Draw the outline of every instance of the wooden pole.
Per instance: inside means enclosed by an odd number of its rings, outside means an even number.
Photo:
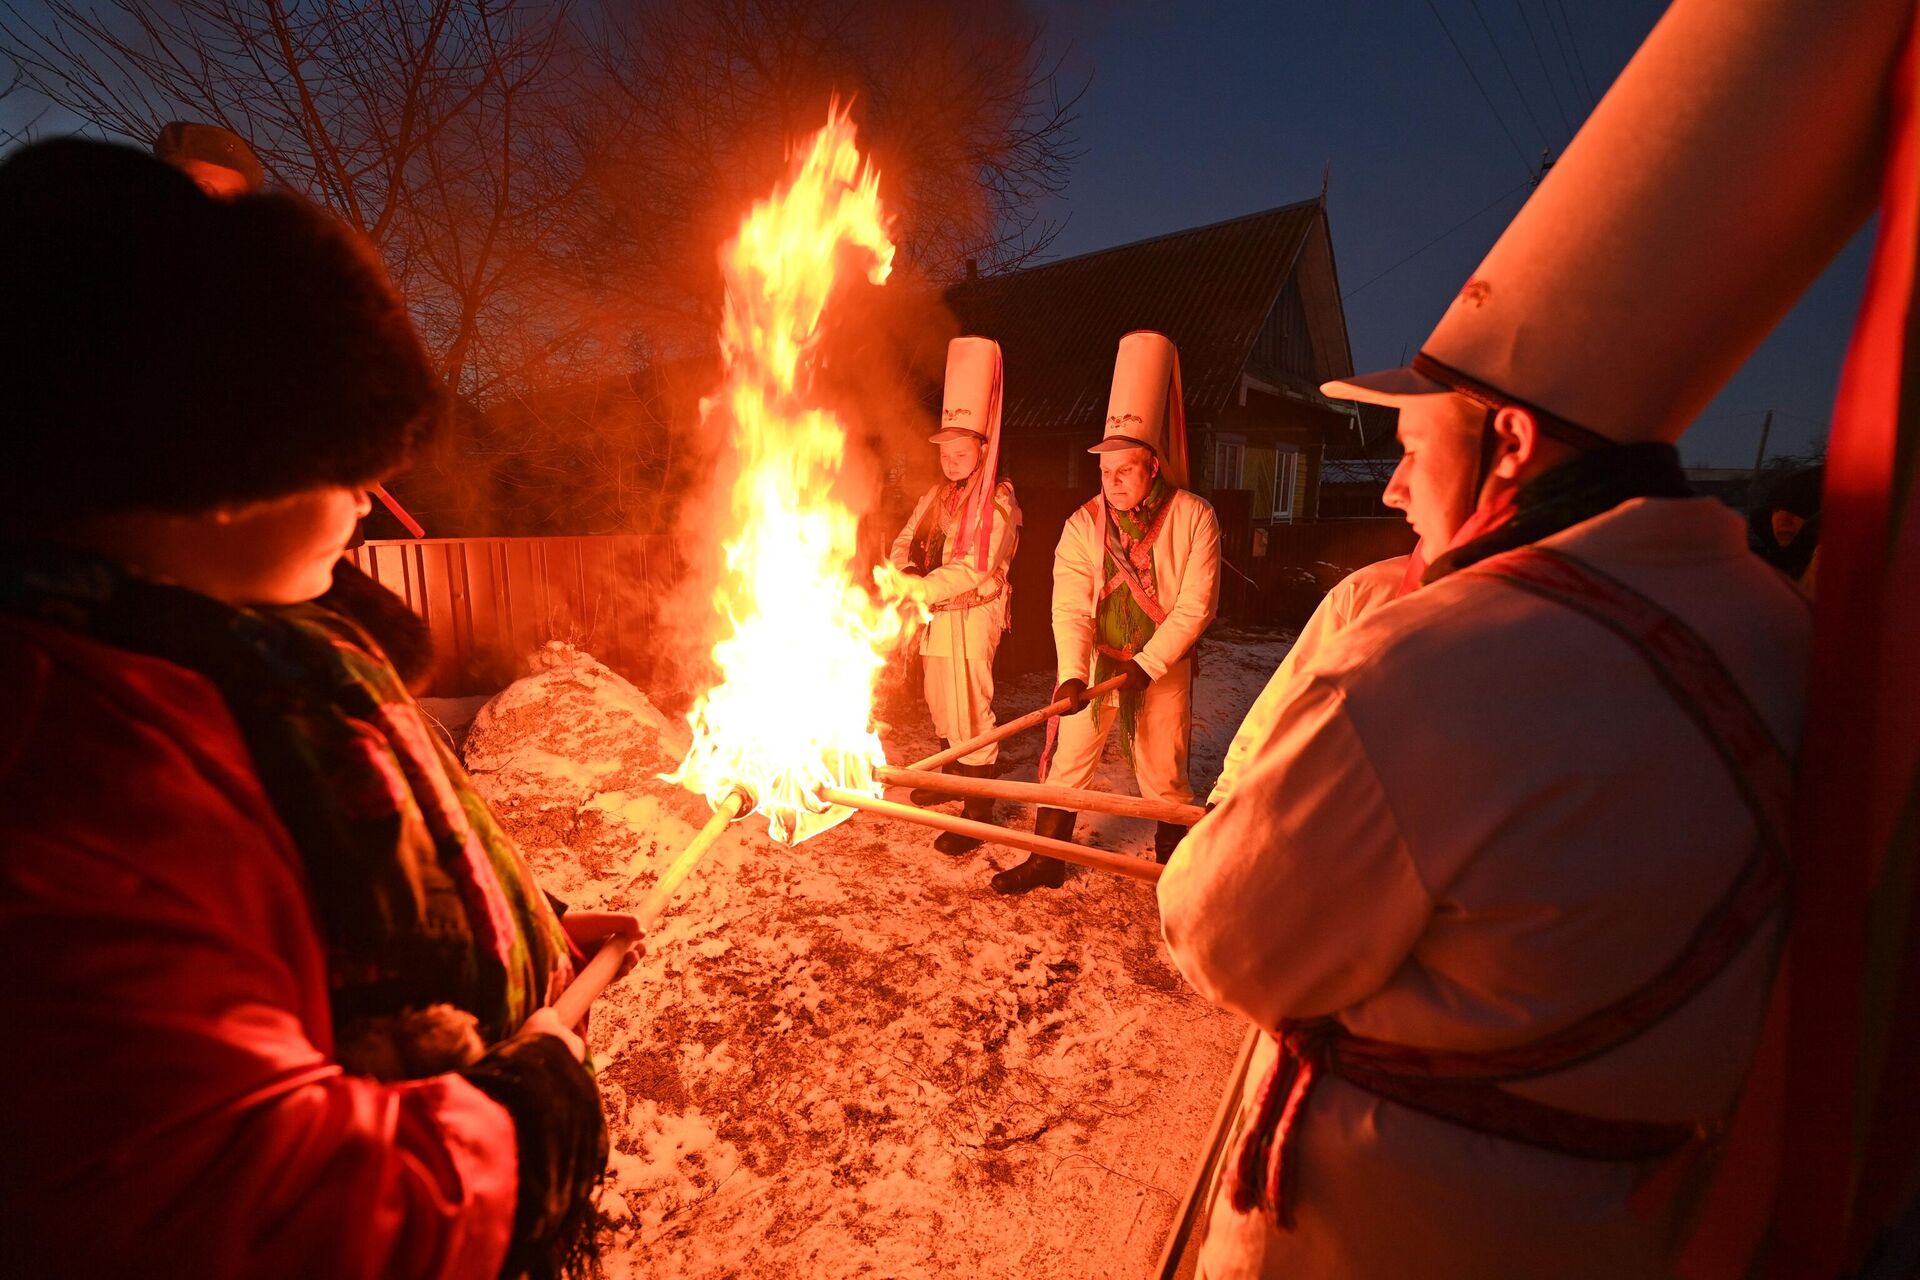
[[[886,766],[875,769],[876,778],[888,785],[923,787],[960,796],[986,797],[1080,811],[1093,811],[1188,826],[1197,823],[1207,810],[1199,806],[1150,800],[1145,798],[1046,784],[984,778],[977,778]]]
[[[416,540],[425,537],[425,530],[390,494],[382,484],[373,484],[370,490],[407,529]]]
[[[723,801],[696,836],[660,877],[634,912],[638,922],[638,932],[608,938],[587,965],[552,1006],[564,1026],[573,1027],[582,1019],[593,1001],[613,979],[631,946],[662,916],[674,892],[700,862],[728,824],[751,806],[751,800],[743,790],[735,790]],[[633,877],[634,869],[629,863],[628,880]]]
[[[1155,1276],[1157,1280],[1175,1280],[1181,1274],[1187,1251],[1192,1246],[1194,1229],[1208,1214],[1219,1180],[1222,1160],[1231,1156],[1229,1138],[1240,1109],[1246,1075],[1261,1034],[1257,1027],[1250,1027],[1244,1038],[1235,1066],[1231,1072],[1199,1164],[1176,1218],[1174,1230],[1169,1235]]]
[[[1747,507],[1750,512],[1758,502],[1760,495],[1760,479],[1769,440],[1773,411],[1769,409],[1764,416],[1754,463],[1750,471],[1747,495]]]
[[[1053,857],[1076,864],[1151,883],[1158,881],[1163,868],[1154,862],[1003,827],[875,798],[862,793],[835,788],[821,788],[817,795],[826,802],[949,831],[992,843]]]
[[[1075,708],[1071,699],[1061,699],[1015,720],[998,725],[986,732],[914,763],[910,768],[926,771],[938,769],[988,745],[1000,741],[1043,723],[1054,716],[1068,713]],[[1116,690],[1127,680],[1127,674],[1120,674],[1092,686],[1085,692],[1083,702]]]

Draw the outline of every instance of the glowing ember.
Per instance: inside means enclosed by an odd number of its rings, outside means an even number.
[[[775,838],[793,844],[850,816],[846,808],[821,809],[814,792],[823,784],[880,794],[871,770],[885,759],[869,718],[874,685],[887,653],[919,614],[907,582],[886,565],[873,573],[879,599],[853,580],[857,524],[855,514],[833,496],[846,442],[838,419],[809,402],[818,328],[840,270],[856,266],[876,285],[888,278],[894,253],[878,194],[878,175],[860,159],[848,114],[835,106],[825,127],[792,153],[788,178],[746,216],[739,233],[720,253],[727,291],[722,333],[726,386],[702,405],[703,419],[725,414],[740,467],[730,493],[737,535],[724,545],[725,564],[713,598],[728,633],[712,649],[722,682],[699,698],[691,712],[694,746],[670,779],[719,804],[737,784],[751,791]]]

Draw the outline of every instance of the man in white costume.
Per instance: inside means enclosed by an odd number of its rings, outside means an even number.
[[[1400,556],[1367,565],[1346,576],[1322,598],[1246,715],[1230,743],[1207,803],[1210,808],[1224,801],[1250,761],[1271,733],[1295,679],[1342,630],[1399,592],[1411,558]],[[1408,466],[1403,460],[1383,500],[1388,505],[1404,509],[1404,472]]]
[[[1059,684],[1053,697],[1082,699],[1089,685],[1125,673],[1128,684],[1053,722],[1039,770],[1043,781],[1078,789],[1091,783],[1107,738],[1118,723],[1141,796],[1178,803],[1192,803],[1188,764],[1192,717],[1193,648],[1216,614],[1219,594],[1220,530],[1212,506],[1188,489],[1186,431],[1176,348],[1160,333],[1136,330],[1120,340],[1103,439],[1088,451],[1101,457],[1102,492],[1068,517],[1055,552],[1052,612]],[[1034,855],[991,879],[995,891],[1012,894],[1064,883],[1065,863],[1042,855]],[[1069,810],[1043,807],[1036,813],[1035,832],[1068,840],[1078,815]],[[1158,857],[1163,863],[1186,830],[1163,822],[1155,833]]]
[[[1208,1278],[1740,1275],[1755,1236],[1691,1229],[1686,1210],[1744,1171],[1714,1140],[1736,1111],[1763,1104],[1780,1059],[1776,966],[1785,884],[1783,831],[1803,710],[1810,614],[1794,585],[1746,551],[1740,518],[1711,500],[1688,496],[1672,443],[1855,226],[1868,207],[1888,70],[1912,9],[1890,0],[1677,0],[1408,367],[1329,384],[1326,393],[1398,405],[1411,519],[1434,556],[1404,596],[1359,618],[1306,664],[1226,799],[1181,844],[1157,890],[1173,959],[1197,990],[1265,1031],[1220,1180],[1199,1265]]]
[[[921,579],[922,597],[934,614],[920,641],[924,692],[936,732],[951,746],[993,729],[993,658],[1010,616],[1009,566],[1017,548],[1021,518],[1011,481],[998,478],[998,454],[1002,411],[1003,361],[997,342],[967,335],[950,341],[944,387],[941,429],[928,438],[938,446],[943,479],[924,494],[892,545],[890,558],[896,569]],[[998,744],[989,744],[946,766],[948,772],[971,777],[991,777],[998,757]],[[958,856],[976,848],[983,842],[948,831],[934,840],[936,850]],[[964,816],[979,821],[993,821],[992,799],[967,798]],[[916,789],[913,802],[930,805],[950,797]]]

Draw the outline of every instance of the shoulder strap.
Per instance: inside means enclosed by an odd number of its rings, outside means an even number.
[[[1633,588],[1575,557],[1534,545],[1493,556],[1461,572],[1497,578],[1575,610],[1617,634],[1640,653],[1657,679],[1716,749],[1761,829],[1761,837],[1784,851],[1793,784],[1792,762],[1742,689],[1707,642],[1677,616]]]
[[[1621,637],[1643,656],[1654,675],[1715,748],[1754,817],[1760,838],[1729,887],[1681,949],[1655,977],[1620,1000],[1544,1038],[1504,1050],[1460,1052],[1426,1050],[1350,1037],[1342,1039],[1342,1053],[1391,1069],[1452,1078],[1513,1079],[1557,1071],[1608,1051],[1664,1018],[1709,983],[1746,944],[1783,897],[1788,878],[1785,835],[1792,788],[1792,764],[1731,674],[1703,638],[1656,602],[1578,559],[1531,545],[1487,559],[1459,573],[1495,577],[1582,613]]]

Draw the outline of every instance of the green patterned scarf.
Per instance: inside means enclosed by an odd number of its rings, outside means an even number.
[[[329,980],[337,1040],[351,1042],[356,1021],[447,1003],[474,1016],[480,1037],[489,1044],[510,1033],[572,975],[566,940],[552,907],[446,744],[430,730],[401,680],[373,642],[351,621],[316,605],[254,610],[234,608],[198,593],[133,577],[104,558],[38,545],[0,554],[0,608],[67,627],[107,644],[164,659],[206,676],[218,687],[245,740],[265,790],[303,857],[329,957]]]
[[[1102,559],[1105,591],[1096,608],[1095,684],[1112,677],[1153,638],[1158,625],[1126,580],[1114,558],[1116,547],[1136,576],[1158,604],[1158,586],[1152,553],[1172,490],[1162,475],[1156,475],[1148,494],[1129,511],[1121,512],[1105,504],[1109,535]],[[1142,691],[1128,689],[1117,696],[1119,727],[1123,749],[1131,761]]]
[[[202,675],[217,687],[244,740],[263,788],[304,861],[315,919],[326,948],[336,1058],[352,1072],[387,1079],[417,1078],[455,1070],[512,1114],[518,1143],[519,1193],[506,1273],[541,1278],[593,1271],[597,1217],[591,1199],[606,1165],[606,1132],[595,1084],[557,1038],[513,1033],[573,975],[568,945],[554,907],[448,747],[428,727],[401,679],[373,641],[352,621],[319,605],[241,610],[183,588],[144,581],[99,556],[49,544],[0,544],[0,610],[79,633],[110,646],[163,659]]]

